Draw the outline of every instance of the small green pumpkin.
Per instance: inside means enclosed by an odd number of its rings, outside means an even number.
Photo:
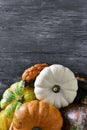
[[[9,116],[13,116],[16,109],[18,109],[23,103],[33,100],[37,99],[36,98],[34,92],[34,88],[29,86],[25,86],[25,81],[21,80],[20,82],[17,82],[11,85],[11,87],[10,87],[6,90],[5,91],[3,94],[3,96],[1,100],[0,107],[1,105],[1,109],[5,109],[6,114],[9,118]]]

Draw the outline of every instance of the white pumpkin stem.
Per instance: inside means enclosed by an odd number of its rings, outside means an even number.
[[[55,85],[52,87],[52,91],[56,93],[58,93],[60,90],[60,86],[59,85]]]

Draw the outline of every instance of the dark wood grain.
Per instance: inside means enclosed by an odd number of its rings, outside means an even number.
[[[8,87],[14,82],[21,79],[21,76],[24,70],[34,64],[37,63],[48,62],[46,63],[52,64],[57,63],[62,64],[68,67],[73,71],[83,72],[83,73],[87,74],[87,0],[32,0],[0,0],[0,99],[4,90]]]

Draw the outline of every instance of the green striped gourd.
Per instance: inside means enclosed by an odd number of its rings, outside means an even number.
[[[0,103],[1,109],[5,109],[5,112],[8,117],[11,116],[13,117],[15,110],[19,108],[23,103],[28,102],[32,100],[35,100],[36,98],[34,92],[34,88],[29,86],[25,86],[25,81],[21,80],[21,81],[13,83],[9,88],[4,91],[6,92],[4,92]]]

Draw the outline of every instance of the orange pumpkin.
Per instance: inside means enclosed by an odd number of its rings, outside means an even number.
[[[10,130],[61,130],[62,124],[63,126],[63,121],[60,111],[55,107],[54,106],[47,103],[45,103],[42,101],[35,100],[27,103],[24,103],[15,113],[13,120],[13,122],[10,128]]]

